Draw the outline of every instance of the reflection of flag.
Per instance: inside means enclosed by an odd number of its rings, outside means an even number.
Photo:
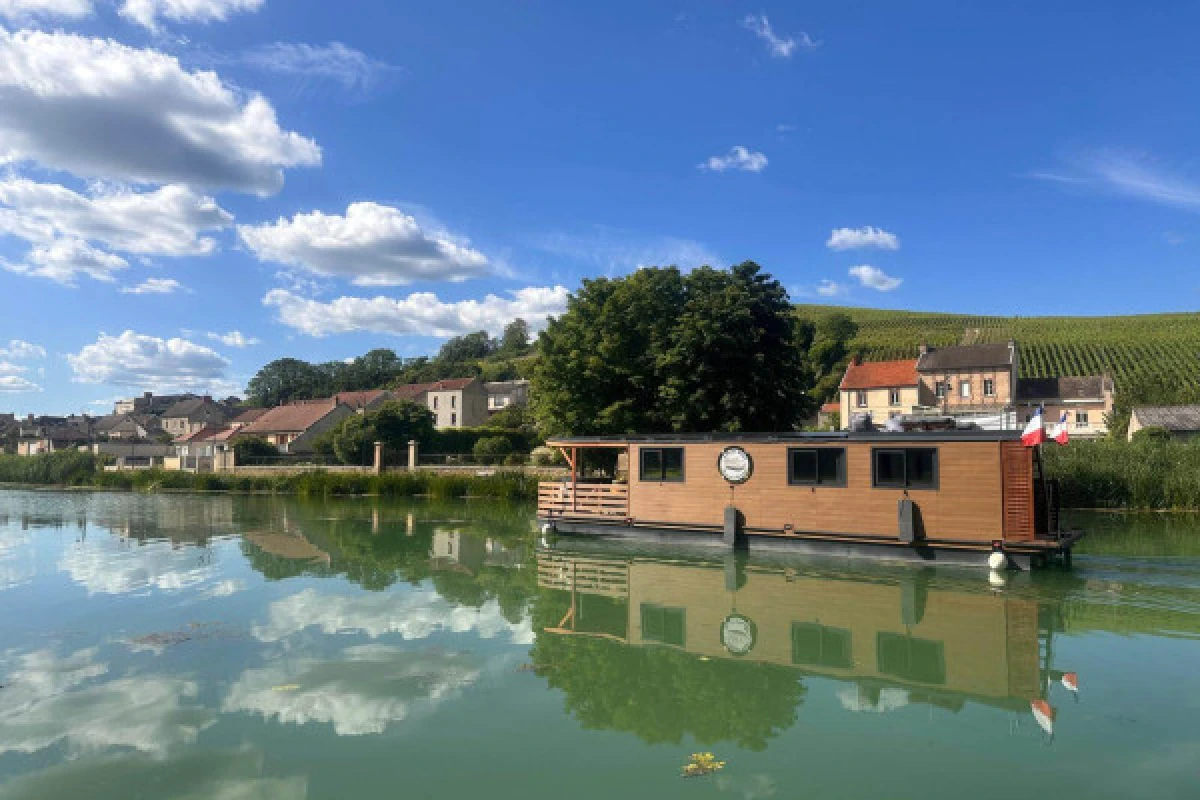
[[[1039,406],[1037,410],[1023,431],[1021,439],[1023,444],[1030,447],[1042,444],[1046,438],[1043,422],[1043,407]]]
[[[1073,692],[1078,692],[1078,677],[1076,673],[1072,672],[1062,674],[1061,682],[1064,687]]]
[[[1055,711],[1045,700],[1039,699],[1031,702],[1031,709],[1034,717],[1040,727],[1049,735],[1053,735],[1053,731]]]
[[[1057,424],[1052,430],[1049,437],[1062,446],[1068,444],[1068,434],[1067,425],[1068,413],[1063,411]]]

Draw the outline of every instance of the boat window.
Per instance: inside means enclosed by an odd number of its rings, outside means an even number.
[[[661,482],[682,482],[684,478],[684,467],[683,448],[641,448],[639,477],[640,481]]]
[[[937,448],[878,448],[873,451],[873,485],[878,488],[938,488]]]
[[[942,642],[916,638],[903,634],[884,632],[878,632],[877,637],[878,668],[880,673],[904,680],[929,684],[945,684],[945,675],[944,647]]]
[[[814,623],[793,623],[791,627],[792,657],[792,664],[841,668],[848,668],[852,667],[851,646],[851,632],[847,629],[825,626]]]
[[[641,604],[642,638],[646,641],[657,642],[684,647],[686,640],[685,610],[681,608],[672,608],[664,607],[653,604]]]
[[[795,485],[845,486],[845,448],[790,448],[789,453],[789,483]]]

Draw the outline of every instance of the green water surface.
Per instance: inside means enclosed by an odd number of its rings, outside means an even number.
[[[1070,523],[1091,530],[1071,569],[990,579],[985,572],[883,567],[815,560],[673,553],[566,540],[539,543],[529,508],[471,502],[312,501],[267,497],[0,491],[0,798],[641,798],[1200,798],[1200,517],[1077,515]],[[726,766],[713,774],[684,779],[680,770],[695,752],[710,752]]]

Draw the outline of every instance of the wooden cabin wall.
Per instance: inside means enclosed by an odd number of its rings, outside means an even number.
[[[685,637],[683,650],[700,655],[729,658],[719,636],[724,619],[735,610],[755,623],[758,638],[753,650],[741,659],[792,666],[792,623],[812,623],[850,631],[852,667],[799,665],[807,671],[836,677],[896,680],[880,671],[877,634],[883,631],[942,644],[946,681],[928,687],[999,699],[1012,697],[1030,699],[1039,696],[1039,650],[1036,601],[930,586],[919,621],[902,618],[904,584],[835,580],[788,575],[782,572],[751,570],[743,587],[734,594],[726,588],[724,570],[719,567],[693,567],[634,560],[629,571],[629,643],[650,645],[642,629],[642,605],[683,610]]]
[[[1033,541],[1036,533],[1032,451],[1019,442],[1001,442],[1001,452],[1003,487],[1004,530],[1006,541]]]
[[[904,446],[935,447],[939,452],[939,489],[909,489],[909,496],[919,508],[927,539],[988,542],[1004,538],[1000,442],[939,442],[933,444],[849,442],[825,444],[741,443],[754,461],[754,471],[749,481],[733,489],[718,473],[717,460],[726,443],[685,444],[685,482],[643,482],[639,480],[640,445],[631,445],[630,480],[630,514],[636,522],[723,526],[724,507],[731,503],[744,513],[747,528],[782,532],[789,523],[796,531],[898,536],[898,502],[904,490],[872,488],[871,460],[873,447]],[[847,482],[845,487],[789,486],[786,460],[789,446],[846,448]]]

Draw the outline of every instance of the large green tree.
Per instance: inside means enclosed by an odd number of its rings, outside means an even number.
[[[808,350],[808,363],[814,379],[813,397],[819,402],[835,399],[851,353],[851,342],[858,332],[858,326],[846,313],[832,312],[818,318],[814,321],[804,320],[800,324],[806,328],[806,336],[811,336],[811,345]]]
[[[406,454],[409,441],[414,439],[421,443],[429,442],[434,432],[434,414],[425,407],[408,401],[386,403],[375,411],[350,416],[322,438],[317,450],[325,452],[329,450],[344,464],[359,465],[370,464],[373,458],[374,442],[383,442],[386,462],[395,463]]]
[[[302,360],[291,358],[283,358],[268,363],[251,379],[247,387],[248,400],[251,404],[261,407],[270,407],[301,399],[308,399],[328,394],[330,389],[328,374],[320,368]]]
[[[685,275],[675,268],[645,268],[623,278],[589,280],[569,299],[567,312],[549,324],[538,342],[541,356],[532,376],[535,412],[548,432],[577,434],[723,430],[736,431],[776,431],[793,429],[812,408],[807,389],[810,374],[800,327],[781,284],[750,261],[727,270],[700,268]]]

